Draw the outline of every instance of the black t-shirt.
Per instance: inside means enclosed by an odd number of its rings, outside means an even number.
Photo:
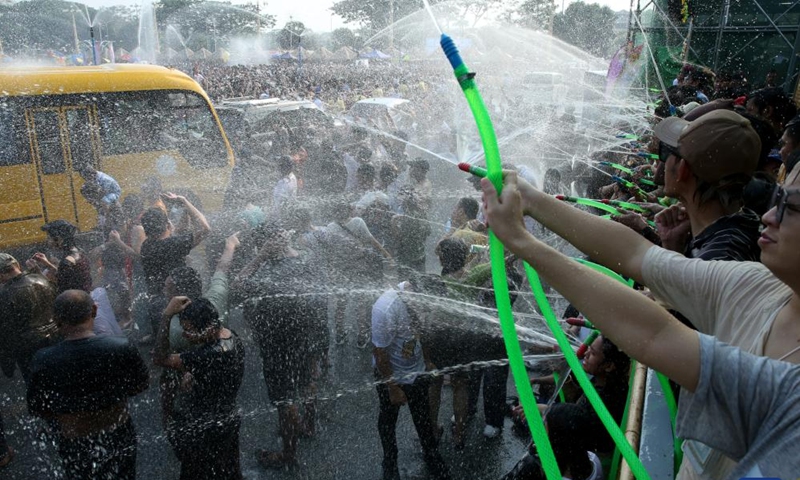
[[[57,290],[59,294],[67,290],[73,289],[91,292],[92,286],[91,268],[88,258],[78,248],[74,248],[59,262],[56,280]],[[68,261],[67,256],[72,257],[73,261]]]
[[[148,387],[148,370],[137,349],[125,337],[103,336],[94,336],[85,339],[65,341],[53,346],[39,351],[34,358],[27,396],[29,412],[34,415],[59,414],[101,411],[143,391]]]
[[[182,400],[182,414],[194,418],[202,417],[208,415],[228,415],[234,412],[236,408],[236,399],[243,377],[245,351],[242,340],[232,331],[231,337],[227,339],[218,339],[212,343],[205,344],[193,350],[181,354],[181,359],[185,368],[194,377],[191,389]]]
[[[193,233],[185,233],[162,239],[153,239],[149,238],[144,241],[141,248],[141,259],[149,295],[159,295],[163,291],[164,282],[172,270],[185,265],[185,258],[193,248]]]

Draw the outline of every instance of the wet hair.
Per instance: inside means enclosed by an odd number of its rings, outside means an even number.
[[[363,177],[368,178],[374,182],[376,172],[375,167],[371,164],[366,163],[360,165],[357,169],[357,177]]]
[[[380,168],[378,175],[379,179],[382,184],[389,185],[398,177],[398,170],[396,166],[388,163],[384,163]]]
[[[193,268],[186,266],[174,268],[170,273],[170,277],[172,278],[178,296],[185,296],[193,300],[202,296],[202,282],[199,273]]]
[[[447,238],[440,241],[436,250],[442,265],[442,275],[446,275],[454,273],[462,269],[466,263],[466,260],[469,254],[469,249],[465,242],[459,239],[453,238]]]
[[[796,146],[800,146],[800,114],[791,120],[787,123],[784,131]]]
[[[479,205],[477,201],[473,198],[469,197],[462,197],[458,202],[457,206],[461,209],[469,220],[476,219],[479,209]]]
[[[771,175],[765,172],[756,172],[751,180],[745,187],[743,194],[743,199],[745,207],[751,210],[761,217],[764,214],[768,211],[775,187],[775,182]]]
[[[784,126],[797,113],[797,109],[792,100],[781,88],[776,87],[766,88],[752,92],[749,96],[748,101],[752,100],[759,113],[769,107],[773,108],[773,114],[772,119]]]
[[[191,325],[192,329],[196,331],[201,332],[209,328],[221,328],[221,323],[217,310],[211,302],[205,298],[201,297],[195,299],[180,313],[179,318],[181,322],[185,322]]]
[[[104,269],[111,269],[120,270],[125,268],[125,253],[122,247],[115,242],[108,242],[103,248],[101,256],[101,261]]]
[[[144,209],[144,204],[141,197],[136,194],[129,194],[123,199],[122,206],[123,213],[126,219],[134,219],[140,215]]]
[[[741,173],[737,173],[725,177],[713,183],[697,179],[697,186],[693,196],[698,199],[700,204],[704,204],[716,200],[723,206],[727,208],[731,208],[743,202],[744,189],[751,179],[751,175]]]
[[[284,176],[288,175],[292,173],[293,167],[293,162],[291,157],[287,155],[283,155],[279,157],[277,164],[279,174]]]
[[[411,165],[411,170],[418,170],[427,173],[430,169],[430,163],[426,160],[421,158],[417,158],[411,162],[410,167]]]
[[[551,406],[547,412],[546,417],[547,430],[555,458],[562,471],[568,468],[573,479],[582,480],[589,478],[594,470],[588,455],[590,440],[586,433],[596,429],[587,429],[586,426],[592,423],[593,419],[591,414],[584,408],[574,403],[556,403]]]
[[[306,229],[312,222],[312,214],[309,208],[299,206],[290,210],[287,215],[285,225],[288,229],[301,230]]]
[[[147,237],[154,238],[161,236],[167,230],[169,221],[167,215],[161,208],[155,207],[150,207],[142,215],[141,220],[141,224]]]
[[[630,365],[630,357],[620,350],[611,340],[602,335],[602,353],[604,358],[603,365],[612,365],[616,368],[608,375],[606,382],[611,383],[619,382],[627,385]]]
[[[740,115],[748,120],[759,137],[761,144],[761,149],[758,162],[758,170],[762,169],[769,160],[769,155],[772,149],[777,145],[779,138],[772,126],[764,120],[746,112],[739,112]]]
[[[54,318],[60,323],[73,326],[82,324],[92,316],[94,301],[88,293],[82,290],[67,290],[56,297],[53,306]]]

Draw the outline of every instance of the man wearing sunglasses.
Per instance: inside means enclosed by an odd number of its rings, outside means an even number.
[[[749,261],[700,262],[652,245],[649,241],[620,224],[609,222],[574,208],[537,190],[522,180],[518,181],[524,212],[598,262],[648,287],[660,301],[685,315],[699,331],[754,354],[800,364],[800,248],[800,182],[796,169],[788,177],[784,190],[777,189],[769,210],[761,220],[766,227],[757,241],[761,249],[761,263]],[[755,168],[760,147],[758,138],[743,118],[731,112],[710,112],[690,124],[666,120],[656,127],[656,133],[664,145],[661,149],[667,192],[695,202],[694,197],[705,198],[712,187],[723,188],[732,185],[739,175]],[[695,442],[686,442],[684,448],[685,454],[679,479],[725,479],[736,465],[732,460]],[[684,193],[684,183],[693,186],[692,194]],[[722,230],[717,233],[723,240],[730,234]],[[690,218],[691,226],[704,224]],[[714,222],[703,216],[703,220],[713,227]],[[733,196],[729,190],[722,195]]]

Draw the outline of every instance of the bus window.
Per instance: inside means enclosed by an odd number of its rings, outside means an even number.
[[[24,116],[21,108],[18,108],[8,101],[0,101],[0,167],[19,165],[30,163],[30,156],[28,147]]]
[[[96,164],[94,156],[92,133],[92,126],[88,108],[79,108],[77,109],[69,109],[65,111],[69,133],[70,141],[70,147],[73,171],[78,171],[87,166],[93,166]]]
[[[202,168],[225,167],[228,161],[226,146],[209,107],[203,98],[195,93],[152,91],[142,92],[108,93],[98,105],[104,155],[151,152],[161,150],[178,150],[193,167]]]
[[[61,140],[58,110],[36,110],[34,113],[34,122],[39,153],[43,174],[47,175],[64,173],[66,170],[66,165]]]

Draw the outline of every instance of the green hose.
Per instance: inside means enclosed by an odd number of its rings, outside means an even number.
[[[538,408],[525,365],[513,317],[508,288],[505,262],[504,247],[501,242],[490,229],[489,240],[493,285],[500,323],[512,375],[516,385],[523,410],[547,480],[562,480],[561,473],[547,435],[543,420]],[[474,77],[463,62],[451,38],[443,34],[440,43],[454,70],[454,74],[462,89],[476,122],[483,146],[489,178],[499,193],[502,188],[502,168],[496,136],[487,110],[474,81]]]

